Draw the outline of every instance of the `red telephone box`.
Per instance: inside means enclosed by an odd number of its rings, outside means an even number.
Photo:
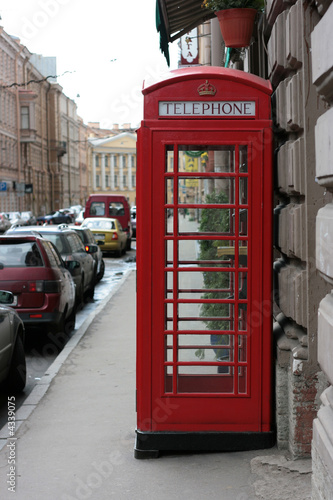
[[[269,82],[245,72],[216,67],[196,67],[173,71],[165,79],[143,89],[144,99],[144,119],[138,132],[137,207],[138,234],[137,247],[137,420],[135,457],[157,456],[162,450],[240,450],[264,448],[274,445],[272,418],[271,336],[272,332],[271,298],[272,242],[272,137],[270,107],[271,86]]]

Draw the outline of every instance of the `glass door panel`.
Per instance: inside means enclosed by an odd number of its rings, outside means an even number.
[[[238,395],[249,396],[249,386],[247,378],[249,373],[247,314],[249,296],[248,280],[249,272],[248,266],[250,229],[248,165],[248,146],[232,144],[228,145],[208,146],[181,145],[176,147],[166,146],[166,162],[164,178],[165,250],[165,266],[164,279],[165,299],[164,386],[166,394],[213,393],[223,396]]]

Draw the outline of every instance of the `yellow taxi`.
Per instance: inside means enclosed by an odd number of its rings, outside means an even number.
[[[123,229],[119,221],[119,220],[113,218],[97,217],[83,219],[84,220],[81,227],[86,227],[90,229],[94,236],[97,243],[103,252],[113,252],[119,257],[126,252],[127,234]]]

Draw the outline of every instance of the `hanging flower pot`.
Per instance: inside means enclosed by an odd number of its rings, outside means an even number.
[[[232,8],[215,12],[216,15],[219,21],[222,34],[226,47],[236,48],[249,46],[254,26],[254,22],[257,10],[252,8]]]

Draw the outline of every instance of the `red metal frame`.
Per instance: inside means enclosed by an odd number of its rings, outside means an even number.
[[[139,239],[137,245],[137,433],[199,432],[268,433],[272,431],[271,337],[272,199],[272,137],[270,115],[270,83],[243,72],[216,68],[197,68],[176,71],[167,79],[145,89],[145,118],[138,132],[137,217]],[[206,303],[229,304],[229,311],[234,310],[234,317],[222,317],[231,327],[223,333],[229,338],[229,344],[222,344],[226,352],[233,353],[233,358],[226,362],[199,360],[179,360],[182,354],[203,346],[199,343],[179,345],[179,341],[195,335],[202,340],[213,334],[211,330],[183,330],[179,328],[180,309]],[[256,103],[256,115],[250,118],[212,119],[158,117],[158,101],[192,101],[207,100],[207,96],[197,98],[197,89],[206,79],[217,89],[217,99],[239,101],[250,99]],[[235,172],[185,172],[178,169],[178,147],[213,148],[223,145],[235,146]],[[226,203],[179,203],[178,193],[179,179],[232,179],[236,196]],[[236,213],[230,234],[180,233],[178,212],[188,210],[199,211],[207,207]],[[179,297],[186,292],[179,289],[180,275],[200,272],[233,273],[234,279],[229,285],[230,297],[221,299],[196,297],[202,290],[190,289],[195,298]],[[222,264],[201,261],[199,268],[196,261],[187,260],[185,265],[179,262],[178,252],[181,243],[198,244],[199,240],[233,242],[234,255],[228,257],[225,245],[220,251],[226,254]],[[248,146],[248,172],[243,174],[239,168],[239,146]],[[166,147],[174,147],[174,162],[173,173],[165,170]],[[247,204],[239,201],[240,178],[247,178]],[[166,232],[167,211],[173,211],[173,233]],[[173,203],[166,201],[166,178],[173,187]],[[191,375],[190,370],[210,370],[223,367],[224,371],[204,375],[197,373]],[[247,265],[241,266],[240,253],[242,246],[247,248]],[[202,317],[183,316],[183,323],[202,322]],[[173,261],[167,262],[166,247],[169,241],[173,251]],[[247,297],[239,298],[239,291],[243,286],[246,272]],[[166,293],[166,274],[172,275],[172,286],[168,284],[170,297]],[[248,331],[238,330],[245,321],[245,306],[247,310]],[[246,210],[247,223],[240,223],[240,210]],[[179,367],[189,370],[187,375],[179,375]],[[212,352],[214,345],[206,345],[205,349]],[[171,360],[165,359],[166,351],[172,356]],[[205,317],[206,322],[216,319]],[[241,235],[243,228],[248,234]]]

